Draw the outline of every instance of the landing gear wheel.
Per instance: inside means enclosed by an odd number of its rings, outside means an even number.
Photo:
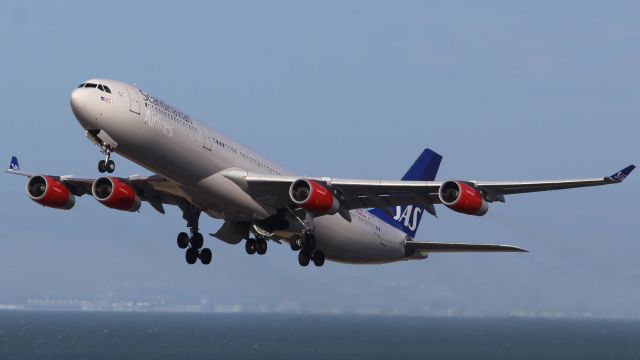
[[[204,240],[203,241],[203,236],[201,233],[197,232],[195,233],[194,233],[192,238],[190,242],[191,243],[191,247],[197,250],[201,248],[202,248]]]
[[[290,241],[290,246],[293,251],[298,251],[302,249],[303,242],[302,237],[298,236],[294,236]]]
[[[108,173],[113,173],[115,169],[115,162],[112,160],[108,160],[105,165],[105,168]]]
[[[212,251],[208,248],[203,248],[200,252],[199,257],[202,263],[202,264],[206,265],[210,263],[212,259]]]
[[[106,165],[106,161],[104,160],[100,160],[98,163],[98,171],[101,173],[103,173],[107,171]]]
[[[260,238],[256,240],[256,250],[259,255],[264,255],[267,251],[267,243],[266,239],[262,238]]]
[[[247,254],[252,255],[256,253],[257,249],[256,241],[253,239],[247,239],[245,245],[245,249],[247,253]]]
[[[319,250],[316,250],[313,254],[312,258],[315,266],[319,267],[323,266],[323,265],[325,261],[325,256],[323,252]]]
[[[189,238],[187,233],[183,232],[182,232],[178,234],[177,240],[177,244],[179,248],[183,249],[187,248],[187,247],[189,243]]]
[[[308,266],[310,262],[310,254],[307,252],[303,250],[299,252],[298,257],[299,264],[304,267]]]
[[[185,255],[186,262],[189,264],[195,264],[198,258],[198,254],[197,250],[193,248],[190,248],[186,250]]]

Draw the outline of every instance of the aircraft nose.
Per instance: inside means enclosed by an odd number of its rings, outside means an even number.
[[[95,129],[95,121],[97,120],[95,114],[91,110],[91,101],[89,92],[92,91],[89,89],[78,88],[71,92],[70,101],[71,108],[75,116],[78,121],[85,129],[90,130]]]
[[[71,107],[74,112],[74,113],[82,107],[83,95],[82,97],[83,89],[76,89],[71,93],[70,100]]]

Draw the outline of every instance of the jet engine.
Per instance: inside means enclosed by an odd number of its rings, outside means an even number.
[[[36,175],[28,179],[26,190],[29,197],[34,201],[44,206],[53,208],[69,210],[75,205],[75,196],[71,194],[67,187],[61,183],[48,176]]]
[[[141,205],[141,200],[133,189],[124,182],[116,178],[108,177],[102,177],[95,180],[92,186],[92,193],[95,199],[106,206],[114,209],[133,212],[138,210]]]
[[[440,187],[439,192],[439,198],[442,203],[454,211],[470,215],[482,216],[486,214],[488,210],[488,203],[479,191],[466,183],[459,181],[452,180],[444,182]]]
[[[340,205],[338,200],[331,191],[327,189],[322,185],[313,180],[303,179],[298,179],[291,184],[289,192],[290,197],[293,202],[308,211],[318,215],[330,214],[329,215],[337,213],[340,209]]]

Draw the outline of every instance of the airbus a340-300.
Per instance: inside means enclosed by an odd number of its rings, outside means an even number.
[[[434,181],[442,156],[426,148],[399,181],[361,180],[322,177],[314,178],[297,176],[199,121],[136,87],[115,80],[93,79],[81,84],[71,94],[71,109],[89,140],[96,144],[106,157],[97,164],[99,172],[111,174],[116,169],[111,155],[115,152],[156,174],[149,176],[116,177],[109,175],[95,179],[28,173],[21,170],[17,158],[13,157],[7,172],[28,177],[26,189],[28,197],[41,205],[59,209],[72,209],[77,196],[88,194],[107,207],[123,211],[138,211],[142,201],[164,214],[164,205],[175,205],[181,209],[189,231],[177,234],[177,245],[185,251],[186,263],[211,263],[212,253],[206,246],[198,225],[201,212],[224,221],[222,227],[211,235],[230,244],[244,243],[247,254],[266,254],[268,242],[287,243],[297,252],[299,264],[306,267],[310,262],[322,267],[326,259],[348,263],[382,263],[425,258],[432,252],[523,252],[521,248],[503,245],[424,242],[413,240],[424,212],[435,216],[438,204],[463,214],[481,216],[487,213],[489,203],[505,201],[505,195],[620,183],[635,167],[631,165],[609,176],[587,179],[540,181],[474,181],[460,180]]]

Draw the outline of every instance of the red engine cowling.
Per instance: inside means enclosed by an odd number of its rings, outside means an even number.
[[[102,177],[95,180],[92,186],[92,193],[95,199],[106,206],[114,209],[133,212],[138,210],[141,205],[140,199],[132,188],[122,181],[116,178],[108,177]]]
[[[290,197],[293,202],[306,210],[316,214],[334,214],[338,212],[340,205],[334,194],[316,181],[304,179],[298,179],[292,183],[289,193]]]
[[[34,201],[44,206],[49,207],[68,210],[72,208],[75,204],[75,196],[71,194],[67,187],[61,183],[48,176],[36,175],[28,179],[26,190],[29,197]]]
[[[454,211],[471,215],[481,216],[487,213],[488,209],[488,204],[479,191],[461,181],[447,181],[440,186],[439,193],[439,197],[442,203]]]

